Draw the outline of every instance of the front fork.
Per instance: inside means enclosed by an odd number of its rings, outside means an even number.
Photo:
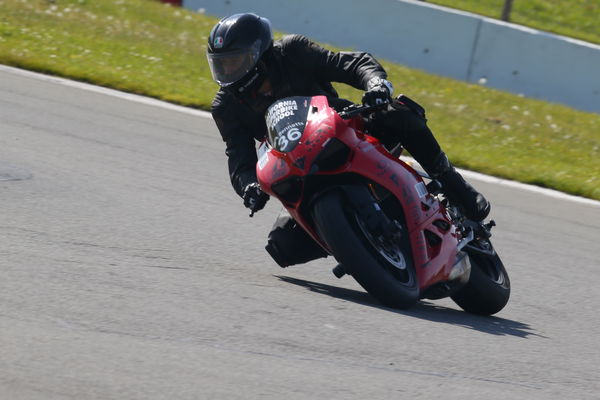
[[[385,214],[376,200],[374,195],[366,186],[360,185],[353,185],[349,186],[342,186],[341,188],[347,199],[354,207],[365,226],[374,236],[391,237],[397,236],[402,231],[401,227],[397,222],[392,220]]]
[[[344,185],[340,187],[346,198],[352,205],[354,210],[357,212],[360,219],[364,224],[370,235],[379,238],[380,241],[397,241],[403,232],[401,225],[396,221],[389,219],[375,199],[377,197],[366,186],[360,185]],[[338,279],[349,273],[342,264],[338,264],[332,271]]]

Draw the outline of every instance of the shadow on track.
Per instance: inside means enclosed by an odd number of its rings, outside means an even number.
[[[286,276],[273,275],[282,281],[307,288],[311,291],[363,305],[407,316],[431,321],[456,325],[494,335],[506,335],[524,338],[531,336],[545,337],[535,333],[528,324],[492,316],[488,317],[475,315],[441,306],[425,301],[421,301],[409,309],[401,310],[383,306],[367,293],[361,291],[333,286],[321,283],[294,278]]]

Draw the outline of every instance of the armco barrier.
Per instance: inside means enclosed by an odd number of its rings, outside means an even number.
[[[600,46],[595,45],[467,13],[412,0],[305,0],[301,1],[269,0],[183,0],[184,7],[194,10],[201,9],[209,15],[223,16],[241,12],[255,12],[270,19],[276,29],[287,32],[304,34],[322,42],[371,52],[378,57],[437,74],[476,83],[483,77],[489,86],[529,96],[569,105],[576,108],[600,113]]]

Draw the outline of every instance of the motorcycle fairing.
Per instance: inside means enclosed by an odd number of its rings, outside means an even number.
[[[273,146],[281,135],[275,131],[300,122],[295,114],[281,117],[277,123],[272,124],[274,133],[268,135],[272,147],[262,155],[257,164],[257,176],[263,190],[267,193],[280,199],[292,217],[319,243],[327,250],[327,245],[320,239],[302,205],[306,201],[303,180],[310,176],[351,174],[361,176],[382,186],[395,195],[403,208],[415,264],[421,288],[447,279],[456,260],[458,237],[455,227],[447,222],[449,218],[446,210],[427,190],[421,177],[409,166],[389,153],[376,138],[364,134],[364,123],[359,117],[344,121],[328,104],[325,96],[291,98],[296,102],[305,119],[303,128],[293,146]],[[335,140],[339,141],[350,150],[345,161],[334,169],[322,170],[315,168],[315,161],[320,153]],[[291,179],[297,182],[300,191],[296,201],[283,199],[273,190],[274,186]],[[438,262],[445,262],[441,268],[427,268]],[[274,126],[288,117],[279,127]]]

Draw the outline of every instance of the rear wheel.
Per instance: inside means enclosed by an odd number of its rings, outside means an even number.
[[[490,242],[486,240],[479,242],[473,242],[464,249],[468,254],[471,262],[471,273],[468,283],[451,297],[455,303],[459,305],[462,309],[468,312],[481,315],[491,315],[500,311],[508,302],[510,295],[510,281],[502,261],[492,247]]]
[[[336,191],[332,191],[321,196],[315,203],[313,207],[313,217],[319,234],[329,246],[334,256],[365,290],[385,305],[400,308],[405,308],[414,304],[419,299],[419,288],[414,265],[412,261],[409,238],[405,231],[392,238],[374,235],[367,227],[360,215],[346,200],[344,195]]]

